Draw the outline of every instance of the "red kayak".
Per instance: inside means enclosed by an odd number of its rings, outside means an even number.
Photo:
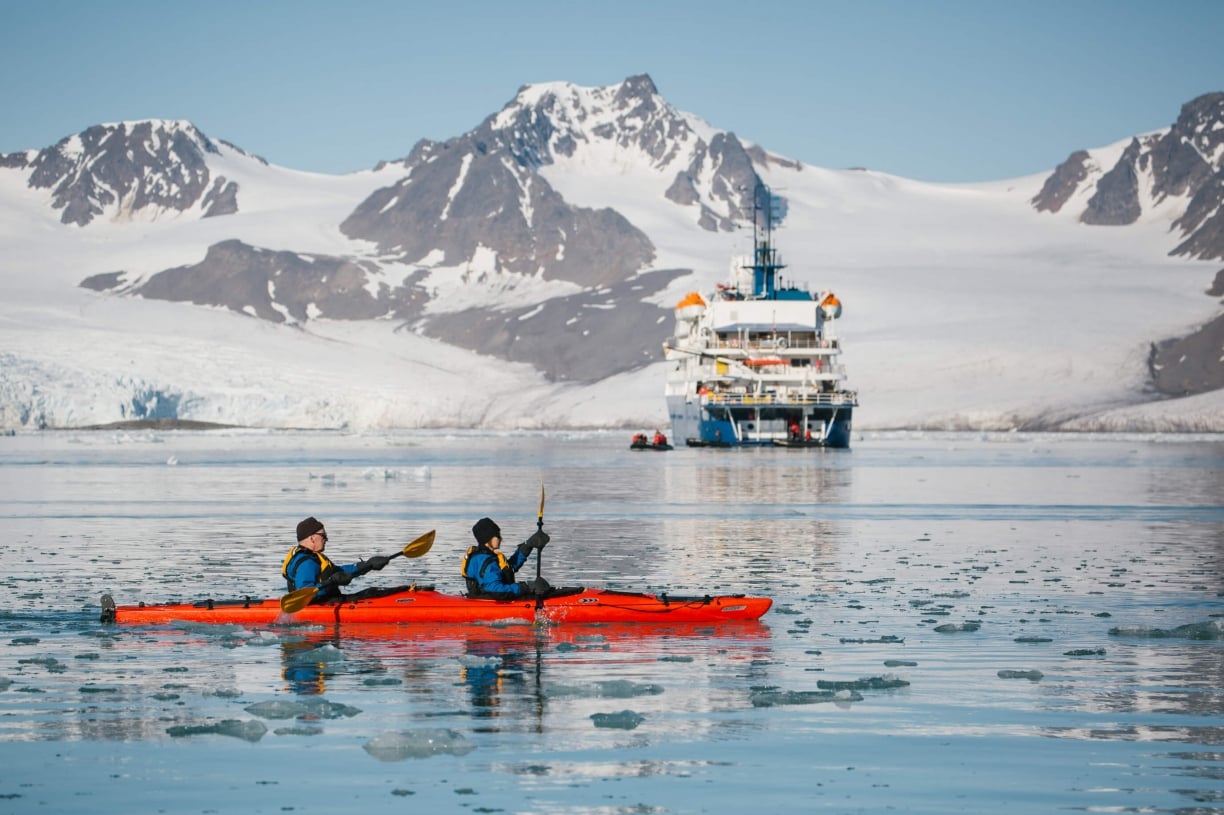
[[[115,606],[109,595],[103,597],[102,621],[132,624],[162,624],[174,622],[194,622],[256,626],[280,623],[352,624],[434,624],[519,622],[526,623],[653,623],[678,624],[757,620],[773,605],[770,598],[739,595],[689,596],[624,592],[604,589],[554,588],[547,597],[515,600],[474,599],[439,592],[431,588],[401,587],[393,589],[369,591],[332,603],[311,604],[291,614],[282,611],[280,599],[204,600],[197,603]]]

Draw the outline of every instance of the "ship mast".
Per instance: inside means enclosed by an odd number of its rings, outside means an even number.
[[[754,259],[751,269],[753,270],[753,285],[752,298],[757,299],[776,299],[776,284],[777,272],[786,267],[780,261],[772,244],[773,210],[773,196],[769,188],[759,182],[754,190],[753,203],[753,225]]]

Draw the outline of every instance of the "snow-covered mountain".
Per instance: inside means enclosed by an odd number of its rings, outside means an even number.
[[[841,330],[852,380],[862,395],[857,428],[916,427],[1224,430],[1219,263],[1224,256],[1224,93],[1192,100],[1171,128],[1073,155],[1047,176],[973,185],[924,184],[866,170],[830,170],[771,154],[668,104],[647,76],[599,89],[556,83],[527,86],[470,132],[444,142],[420,141],[403,157],[345,177],[303,173],[270,164],[183,122],[147,121],[100,125],[44,149],[0,156],[0,281],[0,427],[73,426],[139,418],[176,418],[258,426],[439,427],[614,427],[664,424],[661,344],[672,330],[672,307],[688,290],[704,290],[725,277],[730,257],[750,252],[752,199],[763,183],[785,198],[785,218],[774,237],[798,282],[835,290],[847,307]]]

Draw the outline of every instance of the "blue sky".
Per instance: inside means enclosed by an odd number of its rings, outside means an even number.
[[[1075,149],[1096,147],[1173,123],[1182,104],[1205,92],[1224,91],[1224,1],[1174,0],[1158,4],[1128,0],[916,0],[756,2],[525,0],[518,2],[347,0],[215,0],[205,3],[176,0],[0,0],[0,153],[46,146],[96,123],[146,118],[190,119],[210,137],[224,139],[279,165],[320,172],[349,172],[404,156],[419,138],[442,140],[464,133],[501,108],[523,84],[556,80],[601,87],[646,72],[671,104],[776,152],[822,167],[862,166],[929,182],[997,180],[1050,170]]]

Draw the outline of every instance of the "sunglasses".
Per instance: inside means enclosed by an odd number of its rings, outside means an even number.
[[[328,536],[326,532],[325,531],[321,531],[317,533],[316,534],[321,537],[324,542],[328,542]]]

